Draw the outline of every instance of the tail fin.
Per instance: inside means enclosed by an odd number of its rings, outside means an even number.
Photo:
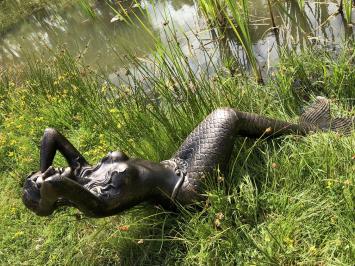
[[[330,129],[331,130],[337,132],[343,133],[343,134],[347,135],[351,134],[351,131],[355,129],[355,116],[351,117],[349,117],[335,118],[331,120]]]
[[[329,131],[329,130],[345,134],[350,134],[355,127],[354,125],[355,121],[355,117],[349,118],[331,118],[330,109],[330,102],[327,98],[318,96],[315,101],[311,106],[307,108],[305,112],[300,116],[299,123],[302,126],[304,126],[314,131],[320,130],[325,131]]]
[[[317,129],[325,130],[329,129],[330,119],[331,121],[330,110],[330,103],[328,99],[323,97],[318,96],[313,104],[305,110],[305,111],[300,117],[299,121],[300,125],[308,125]]]

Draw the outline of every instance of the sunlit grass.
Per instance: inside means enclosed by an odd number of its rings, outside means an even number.
[[[229,26],[231,27],[237,39],[240,43],[245,51],[252,69],[253,73],[256,78],[258,82],[262,83],[263,79],[261,73],[260,67],[258,64],[255,53],[253,49],[253,43],[251,39],[249,27],[250,27],[248,5],[248,0],[243,0],[239,2],[234,1],[230,0],[227,0],[228,12],[231,12],[231,17],[228,17]]]
[[[167,213],[163,209],[145,204],[113,217],[102,219],[83,219],[75,209],[67,209],[47,218],[38,218],[24,208],[20,199],[22,182],[27,173],[38,168],[38,142],[44,129],[49,126],[58,128],[83,152],[90,162],[96,162],[110,150],[124,150],[127,154],[157,161],[169,158],[190,131],[212,110],[221,106],[230,106],[287,120],[295,120],[303,101],[315,95],[326,95],[334,100],[333,109],[339,115],[355,115],[350,99],[354,97],[354,52],[350,43],[337,58],[323,50],[305,51],[302,55],[285,53],[275,75],[263,86],[244,76],[232,77],[219,71],[217,65],[214,73],[209,76],[192,72],[178,44],[171,44],[167,47],[158,47],[155,55],[146,63],[135,57],[126,58],[134,67],[129,68],[119,89],[104,80],[101,75],[83,65],[65,52],[46,62],[39,60],[30,62],[20,75],[22,80],[14,79],[16,70],[3,71],[1,78],[0,155],[0,200],[5,203],[0,208],[0,262],[6,265],[20,263],[35,265],[56,265],[60,264],[79,265],[126,264],[263,264],[352,264],[352,200],[354,177],[353,157],[354,136],[342,137],[332,133],[316,134],[305,138],[289,137],[271,141],[238,140],[232,157],[230,171],[226,175],[216,172],[207,183],[208,202],[202,204],[201,210],[181,210],[179,214]],[[64,165],[64,158],[57,158],[56,165]]]
[[[93,8],[90,3],[94,2],[91,0],[77,0],[79,5],[84,12],[87,16],[88,17],[93,18],[93,20],[97,16]]]
[[[142,59],[132,55],[116,58],[125,64],[125,74],[120,76],[120,86],[116,87],[101,73],[96,71],[65,51],[59,52],[49,60],[32,57],[22,69],[5,69],[0,72],[0,234],[0,265],[177,265],[261,265],[266,264],[289,265],[352,265],[354,250],[353,230],[354,158],[355,133],[347,137],[331,133],[315,134],[304,138],[289,136],[271,141],[242,139],[237,140],[228,173],[215,172],[206,182],[208,201],[201,203],[201,209],[181,209],[179,213],[170,213],[157,206],[142,204],[124,213],[104,219],[83,218],[77,210],[67,208],[47,218],[39,218],[25,208],[20,199],[23,180],[29,172],[38,169],[39,159],[38,143],[45,127],[55,127],[66,135],[91,163],[95,163],[110,150],[124,150],[129,156],[159,161],[170,157],[189,133],[208,113],[221,106],[229,106],[294,122],[305,105],[318,94],[332,98],[332,111],[338,116],[354,115],[355,82],[354,43],[348,42],[336,55],[325,49],[310,48],[298,53],[288,49],[281,49],[277,71],[262,85],[246,74],[231,75],[222,70],[212,59],[211,51],[203,50],[210,67],[209,71],[196,72],[179,43],[175,34],[167,44],[155,38],[155,51],[150,57]],[[228,6],[238,8],[230,15],[226,22],[241,39],[248,38],[248,22],[243,9],[230,1],[225,1]],[[65,165],[65,160],[60,156],[55,160],[56,165]]]
[[[222,28],[226,27],[227,25],[227,18],[228,14],[226,14],[227,4],[225,0],[200,0],[198,1],[197,1],[200,10],[203,14],[211,27]]]

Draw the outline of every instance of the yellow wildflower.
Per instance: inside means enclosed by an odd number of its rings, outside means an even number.
[[[113,108],[108,111],[112,114],[113,114],[118,112],[119,111],[115,108]]]
[[[313,245],[309,247],[309,251],[311,254],[315,254],[317,252],[317,248]]]
[[[284,237],[284,242],[291,248],[295,247],[294,246],[294,240],[289,238],[290,237],[286,237],[285,239]]]
[[[343,184],[347,186],[351,185],[351,180],[347,179],[342,183],[345,183]]]
[[[330,189],[333,185],[333,183],[330,179],[329,181],[328,179],[326,188]]]
[[[340,246],[342,243],[343,242],[339,239],[336,239],[334,242],[336,246]]]
[[[14,237],[17,238],[25,234],[24,233],[23,231],[19,231],[15,233]]]

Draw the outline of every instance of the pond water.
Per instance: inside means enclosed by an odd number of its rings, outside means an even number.
[[[127,53],[133,53],[140,57],[148,56],[154,48],[154,43],[149,33],[167,39],[164,33],[168,25],[175,25],[180,44],[197,70],[207,64],[204,53],[210,50],[214,60],[219,60],[223,53],[213,31],[209,30],[205,20],[199,11],[195,1],[183,0],[157,1],[140,1],[141,6],[147,8],[149,16],[140,13],[137,17],[131,16],[134,26],[130,26],[119,20],[114,21],[115,13],[106,1],[96,1],[93,6],[96,16],[92,18],[80,4],[66,6],[59,10],[52,8],[43,10],[17,25],[0,39],[0,65],[5,66],[25,62],[28,55],[39,54],[45,57],[49,56],[52,52],[63,46],[75,55],[84,54],[85,63],[103,69],[114,82],[114,74],[121,70],[118,56]],[[348,38],[354,39],[355,33],[355,27],[348,27],[340,14],[336,15],[337,7],[335,2],[327,1],[323,2],[315,1],[305,2],[304,11],[300,9],[296,1],[290,0],[283,4],[284,9],[288,11],[289,16],[281,15],[276,16],[276,24],[281,27],[278,42],[299,48],[306,44],[305,38],[331,49],[336,49]],[[275,35],[271,29],[271,23],[267,0],[253,0],[250,8],[251,28],[251,35],[258,61],[264,73],[277,61],[278,55]],[[230,39],[227,48],[228,52],[237,56],[242,64],[246,64],[246,57],[240,45],[236,40]],[[131,1],[126,1],[122,3],[133,10],[136,8]],[[140,25],[140,21],[145,22],[146,30]],[[277,15],[277,8],[273,10]],[[353,8],[353,21],[355,13]]]

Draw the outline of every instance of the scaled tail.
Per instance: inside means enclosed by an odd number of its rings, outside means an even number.
[[[330,112],[330,102],[327,98],[318,96],[313,104],[309,107],[306,110],[299,118],[299,125],[306,127],[313,131],[333,131],[348,135],[351,131],[355,129],[355,116],[353,117],[336,118],[332,118]]]

